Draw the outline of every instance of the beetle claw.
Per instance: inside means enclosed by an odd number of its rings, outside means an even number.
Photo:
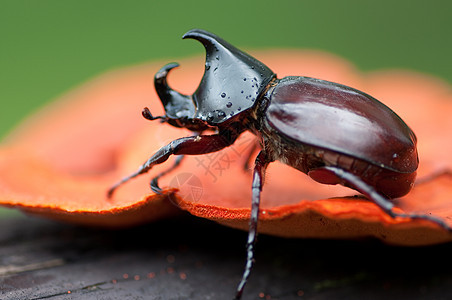
[[[162,189],[159,187],[158,182],[158,181],[161,176],[160,175],[151,179],[150,183],[150,187],[153,193],[154,192],[156,194],[162,195]]]
[[[181,155],[179,156],[178,156],[171,167],[166,170],[163,171],[153,178],[151,179],[150,183],[150,187],[153,192],[157,194],[161,195],[163,194],[162,190],[159,186],[158,181],[161,177],[167,174],[175,169],[179,166],[185,156]]]

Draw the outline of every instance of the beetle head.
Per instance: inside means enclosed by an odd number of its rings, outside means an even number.
[[[183,120],[199,120],[212,125],[217,125],[226,121],[249,108],[253,107],[259,98],[275,75],[269,68],[259,61],[238,49],[214,34],[198,29],[187,31],[183,38],[190,38],[200,41],[206,49],[206,58],[204,75],[195,93],[191,96],[183,95],[173,90],[168,86],[166,78],[169,71],[179,65],[174,63],[164,66],[155,76],[155,87],[165,109],[167,122],[178,127],[185,126]]]

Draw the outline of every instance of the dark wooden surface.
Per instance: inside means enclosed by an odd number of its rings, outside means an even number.
[[[192,217],[186,217],[125,230],[105,230],[79,227],[25,216],[17,216],[0,220],[0,299],[231,299],[242,272],[245,255],[245,233]],[[418,248],[408,248],[385,246],[376,241],[338,241],[294,240],[260,236],[257,251],[257,261],[243,299],[339,299],[452,299],[452,244]]]

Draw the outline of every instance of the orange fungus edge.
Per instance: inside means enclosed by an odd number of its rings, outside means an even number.
[[[104,195],[108,186],[137,167],[146,158],[143,153],[148,155],[172,139],[187,133],[141,119],[139,113],[144,106],[149,106],[154,113],[162,110],[149,83],[162,63],[158,63],[112,72],[68,94],[58,105],[30,121],[10,137],[8,147],[17,147],[12,151],[0,150],[0,204],[19,208],[25,212],[63,221],[86,225],[114,227],[132,226],[175,216],[183,212],[174,204],[196,216],[209,219],[225,225],[246,230],[250,211],[250,197],[239,189],[234,193],[225,190],[226,186],[220,185],[205,190],[205,194],[216,200],[229,195],[221,201],[213,202],[206,201],[188,202],[179,193],[162,196],[148,193],[146,178],[126,186],[112,202],[106,202]],[[452,105],[443,100],[451,98],[450,87],[444,88],[444,83],[436,84],[434,79],[425,77],[428,87],[420,85],[424,77],[418,74],[412,78],[406,74],[382,73],[365,76],[357,72],[351,64],[333,55],[314,51],[278,51],[255,52],[256,57],[265,63],[281,77],[289,75],[304,75],[342,83],[366,91],[393,108],[418,132],[421,161],[420,174],[447,168],[452,165],[443,137],[430,134],[443,132],[452,127],[449,116],[452,112]],[[452,240],[451,236],[431,222],[401,218],[392,219],[371,203],[362,199],[316,197],[316,201],[307,200],[301,195],[297,202],[283,203],[270,199],[261,210],[259,232],[286,237],[331,238],[352,238],[375,237],[392,244],[409,245],[435,244]],[[450,205],[444,196],[435,197],[435,191],[449,193],[448,182],[439,180],[426,187],[415,188],[414,192],[398,201],[402,210],[430,212],[429,202],[442,209],[434,211],[439,216],[447,219]],[[202,57],[182,61],[185,72],[175,72],[171,78],[184,93],[195,89],[202,74]],[[149,139],[134,139],[133,135],[147,127]],[[277,196],[270,185],[263,193]],[[226,178],[233,179],[237,174],[233,169]],[[424,112],[441,111],[441,117]],[[141,150],[131,143],[143,143]],[[441,131],[435,130],[435,123],[442,127]],[[308,189],[314,196],[317,188]],[[194,170],[182,166],[181,171]],[[413,98],[418,105],[412,106]],[[389,85],[396,80],[398,85]]]

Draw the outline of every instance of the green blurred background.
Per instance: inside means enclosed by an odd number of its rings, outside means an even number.
[[[365,1],[361,0],[289,1],[285,0],[271,1],[212,1],[151,1],[83,0],[73,1],[51,0],[30,1],[16,0],[0,0],[0,137],[27,115],[40,106],[94,76],[112,68],[163,58],[172,61],[179,57],[200,54],[204,51],[197,43],[181,42],[181,35],[191,28],[201,28],[212,31],[238,46],[246,48],[271,48],[278,47],[309,48],[326,50],[347,58],[363,70],[372,70],[386,68],[406,68],[437,75],[452,83],[451,55],[452,51],[452,1],[426,0],[403,0]]]

